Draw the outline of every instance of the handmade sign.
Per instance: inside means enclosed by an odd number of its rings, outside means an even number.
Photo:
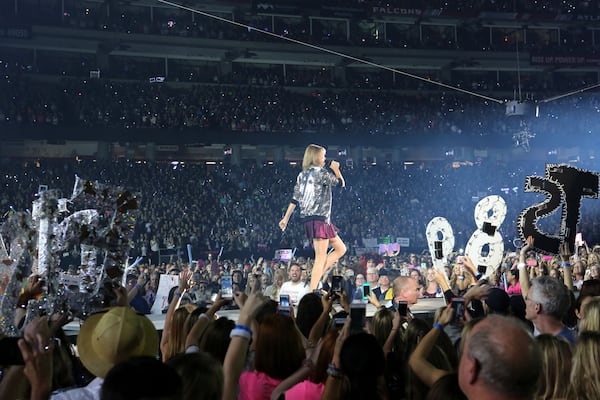
[[[275,250],[274,259],[275,260],[286,262],[291,260],[293,256],[292,251],[292,249],[277,249],[279,250]]]
[[[160,276],[158,289],[157,291],[156,298],[152,306],[151,310],[151,314],[162,314],[169,306],[168,296],[171,289],[174,287],[179,285],[179,275],[161,274]]]
[[[400,244],[398,243],[385,243],[387,244],[380,243],[378,246],[378,254],[387,257],[391,257],[396,256],[401,253],[400,252]]]

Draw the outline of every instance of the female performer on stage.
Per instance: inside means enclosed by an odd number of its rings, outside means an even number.
[[[331,222],[332,186],[338,185],[345,186],[345,182],[339,168],[339,162],[331,161],[329,167],[325,167],[325,148],[311,143],[306,149],[303,157],[302,170],[297,177],[292,200],[279,224],[280,229],[285,230],[290,217],[297,205],[300,209],[300,216],[304,224],[304,229],[308,239],[312,240],[315,253],[315,258],[311,276],[310,287],[311,291],[316,289],[324,273],[340,258],[346,253],[346,246],[337,234],[337,229]],[[333,246],[333,251],[327,255],[329,245]]]

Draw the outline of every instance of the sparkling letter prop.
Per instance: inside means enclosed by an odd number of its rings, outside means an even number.
[[[563,164],[547,164],[545,168],[545,177],[527,176],[524,191],[542,193],[549,197],[543,202],[527,208],[521,212],[517,225],[518,231],[522,241],[531,235],[534,239],[534,246],[538,251],[548,254],[558,254],[560,245],[565,241],[569,244],[569,248],[573,253],[577,226],[580,215],[581,200],[583,197],[590,198],[598,198],[599,188],[599,174]],[[537,220],[551,214],[557,210],[562,203],[562,213],[559,236],[551,236],[541,232],[536,225]]]
[[[29,275],[30,269],[45,278],[47,285],[46,296],[38,300],[31,300],[28,305],[27,321],[43,312],[67,312],[81,318],[98,309],[108,305],[105,296],[112,294],[112,283],[106,280],[120,279],[126,262],[134,227],[135,213],[139,204],[139,196],[126,190],[77,177],[71,199],[59,198],[57,190],[45,190],[38,193],[39,198],[34,201],[29,223],[20,220],[16,223],[11,219],[2,225],[2,237],[10,240],[10,256],[5,255],[0,271],[0,280],[6,277],[7,281],[0,283],[2,315],[0,320],[2,331],[7,334],[13,334],[14,311],[22,281]],[[60,262],[63,254],[77,254],[79,251],[81,255],[80,271],[76,276],[60,269]],[[79,210],[70,215],[69,206]],[[0,252],[9,253],[1,246]],[[22,212],[21,217],[30,215]],[[28,258],[33,261],[25,262]]]

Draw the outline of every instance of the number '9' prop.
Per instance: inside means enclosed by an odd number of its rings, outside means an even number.
[[[530,176],[526,178],[524,191],[542,193],[546,195],[547,199],[540,203],[527,208],[521,212],[517,225],[519,234],[523,240],[530,236],[534,237],[534,246],[537,251],[549,254],[558,254],[560,245],[566,241],[569,245],[570,251],[574,253],[574,245],[582,198],[598,198],[599,188],[599,174],[564,164],[546,164],[544,177]],[[554,213],[562,204],[562,211],[559,236],[549,235],[540,231],[536,224],[538,220]]]
[[[499,231],[500,226],[504,220],[506,215],[507,209],[506,203],[502,197],[495,195],[482,198],[477,204],[474,211],[474,217],[478,229],[472,235],[465,248],[465,253],[473,262],[476,266],[486,266],[486,276],[491,276],[498,267],[502,260],[504,249],[503,239]]]

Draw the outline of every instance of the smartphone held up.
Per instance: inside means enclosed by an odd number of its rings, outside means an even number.
[[[233,283],[231,275],[223,275],[221,279],[221,297],[224,299],[228,300],[232,300],[233,298]]]
[[[350,331],[353,333],[361,332],[364,328],[366,317],[366,304],[362,303],[351,303],[350,316],[351,320],[350,325]]]
[[[399,313],[400,317],[404,317],[404,318],[408,317],[408,303],[405,301],[399,301],[397,305],[397,312]]]
[[[453,310],[453,317],[450,323],[464,323],[465,319],[465,299],[460,297],[456,297],[451,300],[451,306]]]
[[[281,294],[279,298],[279,300],[278,313],[283,315],[290,316],[291,310],[290,296],[286,294]]]
[[[367,301],[371,293],[371,287],[370,283],[363,283],[362,286],[362,299],[363,301]]]
[[[340,295],[343,289],[343,277],[339,275],[333,275],[332,278],[331,290],[335,293],[339,295]]]

